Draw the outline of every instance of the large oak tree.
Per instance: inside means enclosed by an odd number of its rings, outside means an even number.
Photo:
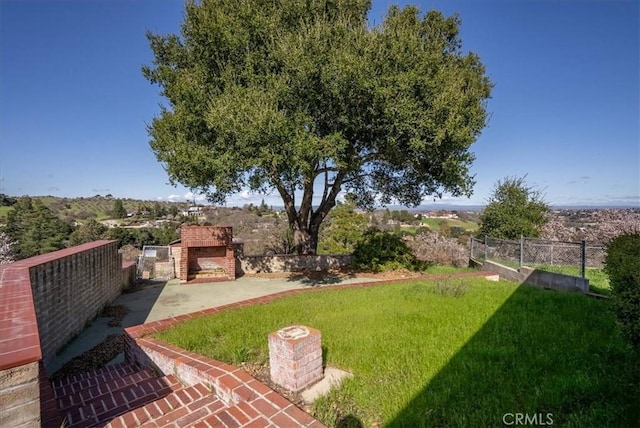
[[[142,68],[146,79],[159,86],[167,102],[148,128],[152,149],[173,182],[204,192],[214,202],[221,202],[227,196],[247,187],[258,192],[276,190],[282,198],[288,219],[302,253],[316,252],[319,227],[342,189],[354,193],[358,206],[368,208],[394,200],[407,205],[418,205],[424,197],[471,194],[474,182],[468,171],[474,157],[468,150],[487,122],[486,103],[492,86],[477,55],[462,52],[458,31],[460,23],[457,16],[445,17],[435,10],[422,15],[416,7],[391,7],[380,25],[373,27],[366,21],[371,2],[366,0],[204,0],[187,2],[180,35],[148,35],[154,55],[153,65]]]

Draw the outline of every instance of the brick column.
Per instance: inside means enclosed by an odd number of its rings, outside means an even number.
[[[304,326],[297,325],[284,328],[270,334],[268,338],[269,344],[270,374],[273,382],[293,392],[297,392],[322,379],[323,375],[322,363],[321,335],[318,330]]]

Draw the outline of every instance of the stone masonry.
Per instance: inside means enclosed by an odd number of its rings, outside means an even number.
[[[318,330],[304,326],[297,325],[284,328],[270,334],[268,338],[269,344],[270,374],[273,382],[293,392],[298,392],[323,378],[321,336]]]

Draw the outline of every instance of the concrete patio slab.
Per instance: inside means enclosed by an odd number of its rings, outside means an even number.
[[[149,282],[138,291],[121,294],[111,305],[125,305],[129,311],[118,327],[110,327],[108,318],[98,317],[77,337],[68,344],[48,365],[47,372],[53,374],[73,358],[80,355],[101,343],[111,334],[122,334],[124,328],[237,302],[289,290],[316,287],[326,287],[334,285],[340,285],[379,280],[374,278],[355,278],[327,275],[321,279],[311,279],[304,277],[298,279],[280,278],[241,277],[234,281],[194,284],[180,284],[178,278],[165,282]],[[121,354],[110,363],[122,361],[124,356]]]
[[[345,378],[353,377],[352,374],[334,367],[326,367],[324,373],[323,379],[301,392],[301,396],[306,404],[311,404],[319,397],[328,393],[332,387],[338,387]]]

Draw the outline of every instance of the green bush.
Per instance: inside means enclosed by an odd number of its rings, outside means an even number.
[[[636,349],[640,350],[640,233],[617,236],[609,243],[605,260],[605,271],[608,275],[612,292],[612,299],[618,320],[624,334],[629,338]]]
[[[388,270],[407,269],[414,270],[422,267],[412,251],[398,235],[373,228],[365,232],[353,251],[353,261],[354,267],[361,269],[367,269],[377,272]]]

